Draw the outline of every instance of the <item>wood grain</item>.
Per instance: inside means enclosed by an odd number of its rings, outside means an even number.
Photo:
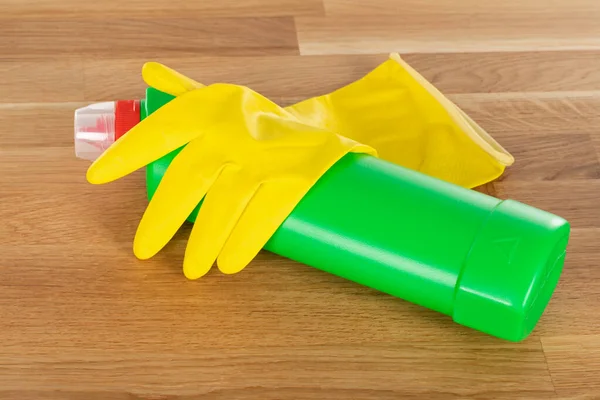
[[[0,151],[5,152],[9,150],[17,151],[20,155],[25,149],[44,153],[47,148],[61,147],[71,149],[73,145],[73,137],[66,133],[73,130],[73,110],[86,104],[82,102],[64,102],[0,104],[0,126],[6,127],[0,131],[1,146]],[[25,95],[33,97],[36,95],[36,90],[27,90]],[[19,157],[16,162],[24,163]],[[64,97],[70,97],[67,91]],[[2,165],[3,169],[10,165]]]
[[[298,54],[298,48],[293,18],[288,17],[222,18],[202,18],[201,14],[190,12],[180,16],[169,18],[154,17],[148,18],[135,16],[110,18],[102,14],[95,14],[78,18],[71,18],[60,15],[54,15],[42,18],[0,19],[0,37],[7,39],[0,42],[0,53],[5,57],[16,59],[29,58],[49,58],[54,59],[58,56],[80,55],[104,57],[132,56],[153,57],[158,53],[175,55],[222,54],[242,55],[247,54]]]
[[[84,79],[83,72],[83,63],[81,59],[73,57],[54,61],[5,61],[3,56],[0,60],[0,74],[2,78],[2,101],[6,103],[23,102],[56,102],[79,101],[83,100]]]
[[[525,16],[538,19],[542,17],[555,18],[562,16],[572,23],[574,15],[580,15],[584,13],[591,13],[600,12],[600,4],[594,0],[576,0],[568,1],[555,0],[550,2],[543,0],[505,0],[501,2],[483,2],[476,0],[463,0],[457,3],[451,0],[438,0],[431,2],[423,2],[419,0],[405,0],[398,2],[387,0],[374,0],[369,3],[369,8],[366,14],[379,16],[393,13],[409,15],[417,15],[425,17],[441,15],[462,15],[474,18],[484,15],[490,16],[497,15],[518,18]],[[324,0],[327,15],[360,15],[365,14],[364,3],[360,0]]]
[[[91,389],[114,390],[128,386],[139,396],[149,392],[189,394],[198,392],[197,388],[218,385],[223,394],[233,397],[242,387],[256,387],[252,397],[260,398],[263,393],[275,392],[284,397],[320,387],[320,393],[327,392],[335,398],[370,398],[381,395],[391,398],[409,394],[415,398],[419,395],[428,397],[432,393],[426,389],[415,390],[424,379],[442,384],[468,378],[473,384],[469,388],[457,389],[444,393],[434,393],[434,397],[458,398],[475,394],[482,397],[501,395],[512,390],[513,385],[534,398],[547,398],[555,393],[542,362],[544,356],[539,344],[521,346],[518,350],[513,345],[491,348],[487,346],[465,346],[461,343],[438,345],[417,342],[406,345],[399,344],[384,346],[371,345],[295,346],[294,350],[285,347],[269,348],[254,348],[249,346],[233,350],[204,350],[200,353],[192,349],[185,353],[172,353],[169,363],[154,358],[137,349],[126,350],[119,355],[118,361],[97,351],[83,351],[89,361],[83,364],[78,361],[80,355],[61,354],[61,363],[69,363],[78,369],[69,379],[75,379]],[[57,367],[51,363],[39,363],[47,357],[43,354],[21,357],[26,364],[38,363],[37,373],[31,381],[32,387],[47,383],[45,377]],[[198,364],[204,365],[206,371],[191,382],[176,371],[183,369],[195,369]],[[408,370],[401,367],[401,360],[405,357],[423,360]],[[18,374],[7,380],[6,390],[20,386]],[[505,385],[506,391],[491,391],[490,384],[499,382]],[[478,356],[478,363],[465,362],[464,353]],[[119,373],[120,368],[138,370],[134,376]],[[130,386],[131,379],[141,383],[136,389]],[[513,364],[520,372],[504,367]],[[156,375],[161,375],[161,383],[156,382]],[[266,390],[276,384],[279,388]],[[292,358],[293,362],[280,361]],[[442,358],[437,354],[444,351]],[[224,371],[229,378],[223,378]],[[372,388],[375,382],[378,389]],[[236,364],[230,366],[232,359]]]
[[[4,17],[18,17],[22,16],[44,18],[50,15],[59,15],[64,17],[75,18],[93,14],[100,14],[107,17],[130,15],[141,17],[164,17],[181,16],[191,12],[200,14],[204,17],[247,17],[320,15],[324,14],[324,8],[321,0],[280,0],[275,2],[270,0],[207,0],[199,1],[177,0],[130,0],[126,1],[118,0],[87,1],[71,0],[3,0],[2,4]]]
[[[576,394],[600,393],[600,383],[597,378],[597,372],[600,368],[600,343],[597,335],[589,336],[570,336],[565,336],[542,338],[543,347],[547,357],[549,368],[552,374],[555,387],[562,392],[568,392]],[[582,380],[588,383],[584,388],[581,385]]]
[[[299,17],[296,21],[301,54],[332,54],[386,52],[394,51],[405,52],[464,52],[566,50],[600,50],[600,26],[597,22],[600,17],[600,10],[584,11],[577,10],[567,13],[524,13],[506,14],[492,13],[422,14],[404,9],[400,12],[381,15],[339,15],[324,17]]]
[[[598,132],[600,121],[597,111],[600,104],[600,92],[594,91],[587,91],[583,92],[544,92],[510,93],[472,94],[451,95],[449,97],[474,118],[486,126],[486,130],[494,134],[509,131],[526,133],[532,135],[536,134],[585,132],[595,136]]]
[[[0,344],[0,399],[36,400],[247,399],[599,399],[600,387],[600,206],[600,3],[592,0],[507,0],[502,2],[390,0],[251,0],[161,1],[0,0]],[[561,215],[573,224],[564,273],[550,304],[532,335],[522,343],[507,343],[452,323],[450,318],[264,251],[242,273],[228,277],[214,270],[200,281],[185,281],[180,268],[190,227],[187,223],[155,258],[143,262],[132,256],[132,239],[147,202],[143,170],[109,185],[91,186],[85,180],[86,163],[73,155],[73,110],[90,102],[144,96],[140,70],[145,61],[160,61],[205,83],[232,82],[249,86],[284,105],[332,91],[365,75],[395,50],[515,155],[516,163],[498,180],[476,189],[501,198],[512,198]]]

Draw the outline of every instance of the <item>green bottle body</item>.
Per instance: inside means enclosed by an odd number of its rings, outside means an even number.
[[[504,201],[442,181],[368,155],[350,153],[337,162],[310,190],[265,246],[267,250],[453,317],[456,322],[504,339],[518,341],[524,339],[533,329],[548,302],[561,273],[570,227],[564,219],[538,209],[510,200]],[[147,184],[149,199],[153,195],[167,167],[178,150],[147,166]],[[169,101],[172,97],[149,88],[142,118]],[[202,203],[188,219],[193,222]]]

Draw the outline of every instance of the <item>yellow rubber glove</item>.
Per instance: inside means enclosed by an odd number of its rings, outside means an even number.
[[[467,115],[396,54],[391,54],[389,59],[361,79],[329,94],[303,101],[286,109],[304,123],[342,135],[375,148],[381,158],[397,164],[470,189],[498,178],[514,160],[510,154]],[[147,63],[142,70],[147,85],[176,96],[203,85],[158,63]]]
[[[389,59],[363,78],[329,94],[304,101],[286,108],[305,123],[338,133],[352,139],[371,146],[378,151],[380,158],[467,188],[472,188],[494,180],[502,174],[505,168],[514,162],[513,157],[478,125],[396,54],[391,54]]]
[[[102,154],[90,167],[87,174],[88,181],[95,184],[110,182],[136,170],[186,144],[169,166],[139,225],[134,242],[134,253],[141,259],[152,257],[168,242],[199,202],[204,200],[189,239],[184,260],[184,274],[192,280],[205,275],[216,260],[223,273],[237,273],[251,261],[307,192],[330,167],[348,152],[365,152],[375,155],[374,149],[341,136],[303,123],[284,109],[248,88],[234,85],[218,84],[196,89],[194,82],[186,79],[162,82],[170,87],[169,91],[180,95],[143,120]]]

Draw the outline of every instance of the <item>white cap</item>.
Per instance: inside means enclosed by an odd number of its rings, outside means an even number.
[[[115,101],[96,103],[75,110],[74,127],[75,152],[76,157],[92,161],[99,157],[115,140]]]

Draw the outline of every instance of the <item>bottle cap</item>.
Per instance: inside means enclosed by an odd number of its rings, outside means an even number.
[[[94,161],[98,157],[119,138],[140,121],[140,102],[137,100],[122,100],[106,102],[96,103],[75,110],[74,127],[75,153],[78,158]]]

